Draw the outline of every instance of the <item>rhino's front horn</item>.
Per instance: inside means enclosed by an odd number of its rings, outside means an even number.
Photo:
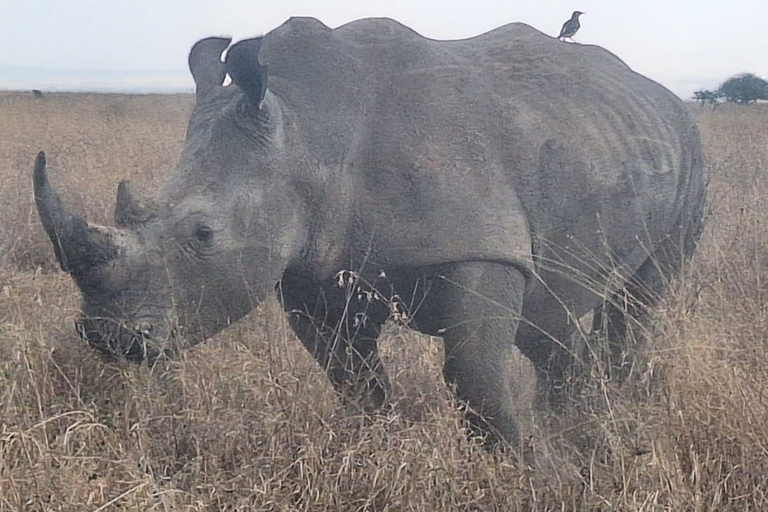
[[[149,221],[155,217],[156,209],[148,201],[137,198],[133,193],[131,185],[129,181],[121,181],[118,186],[116,203],[114,211],[114,218],[116,226],[125,227],[136,227]]]
[[[56,257],[62,269],[78,279],[86,275],[89,271],[98,267],[118,256],[120,248],[117,243],[120,233],[112,229],[91,225],[67,211],[59,197],[52,188],[47,176],[45,154],[41,151],[36,158],[33,178],[35,203],[43,226],[52,242]]]

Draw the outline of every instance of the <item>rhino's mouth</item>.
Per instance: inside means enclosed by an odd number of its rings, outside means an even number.
[[[160,359],[164,359],[172,355],[171,347],[174,331],[168,333],[162,332],[147,322],[138,322],[132,325],[111,319],[103,318],[80,317],[75,322],[75,327],[82,339],[98,352],[110,360],[124,358],[137,363],[147,361],[150,365]]]
[[[70,212],[52,188],[47,175],[45,154],[41,151],[36,158],[33,178],[35,202],[44,228],[52,243],[57,260],[64,271],[70,273],[85,296],[93,293],[98,299],[97,303],[109,302],[119,291],[129,285],[136,286],[137,272],[120,264],[126,261],[126,254],[137,251],[140,245],[136,229],[154,217],[154,208],[147,208],[134,197],[127,182],[123,182],[118,188],[118,195],[115,211],[115,219],[120,228],[113,228],[89,223]],[[108,315],[88,315],[84,309],[83,315],[75,321],[75,326],[82,339],[100,353],[110,358],[124,358],[137,362],[147,361],[152,362],[169,355],[173,329],[158,326],[176,325],[165,321],[153,323],[126,320]]]

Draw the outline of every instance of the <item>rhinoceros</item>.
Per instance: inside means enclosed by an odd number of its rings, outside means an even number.
[[[524,24],[512,23],[467,40],[433,41],[390,19],[363,19],[332,29],[313,18],[293,18],[264,36],[231,44],[230,38],[206,38],[193,45],[187,62],[196,85],[196,99],[179,164],[158,193],[142,199],[125,181],[118,186],[113,228],[89,223],[69,211],[50,185],[42,152],[34,165],[36,207],[62,269],[72,275],[83,296],[82,313],[75,323],[82,337],[97,350],[135,360],[152,360],[208,338],[244,316],[272,293],[276,293],[298,338],[322,366],[343,398],[377,408],[386,402],[390,385],[376,349],[382,325],[395,315],[420,332],[444,339],[444,377],[465,404],[470,426],[494,441],[517,443],[523,416],[531,409],[530,379],[557,387],[573,357],[570,343],[580,317],[597,310],[614,337],[623,335],[627,320],[647,308],[694,250],[701,229],[705,187],[699,132],[683,103],[665,88],[638,74],[604,48],[564,44]]]

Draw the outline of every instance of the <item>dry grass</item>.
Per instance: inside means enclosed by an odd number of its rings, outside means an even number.
[[[657,314],[655,348],[648,368],[664,376],[618,391],[605,382],[593,383],[564,415],[552,418],[535,439],[540,468],[535,471],[516,468],[509,459],[489,455],[465,439],[461,419],[440,378],[441,345],[393,326],[383,338],[383,351],[396,387],[394,409],[377,417],[361,417],[342,410],[320,370],[289,332],[275,305],[270,304],[212,340],[159,369],[105,364],[80,342],[71,326],[79,300],[70,278],[57,271],[34,210],[30,188],[32,159],[40,148],[50,155],[52,179],[68,192],[66,200],[95,221],[109,221],[117,180],[130,177],[139,188],[156,186],[171,169],[179,151],[192,98],[185,96],[47,95],[43,101],[26,94],[0,93],[0,430],[0,511],[217,510],[406,510],[762,511],[768,508],[768,286],[768,203],[763,192],[768,186],[768,111],[765,107],[697,109],[711,172],[712,213],[697,256]]]

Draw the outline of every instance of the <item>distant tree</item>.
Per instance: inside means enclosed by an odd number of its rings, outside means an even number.
[[[39,99],[43,98],[43,94],[40,90],[34,89],[32,91],[34,98]]]
[[[768,100],[768,82],[753,74],[749,73],[744,73],[730,78],[721,85],[718,91],[727,101],[740,104],[748,104],[760,100]]]
[[[707,103],[716,107],[718,100],[723,96],[719,90],[715,91],[703,90],[694,92],[693,100],[694,99],[703,105]]]

